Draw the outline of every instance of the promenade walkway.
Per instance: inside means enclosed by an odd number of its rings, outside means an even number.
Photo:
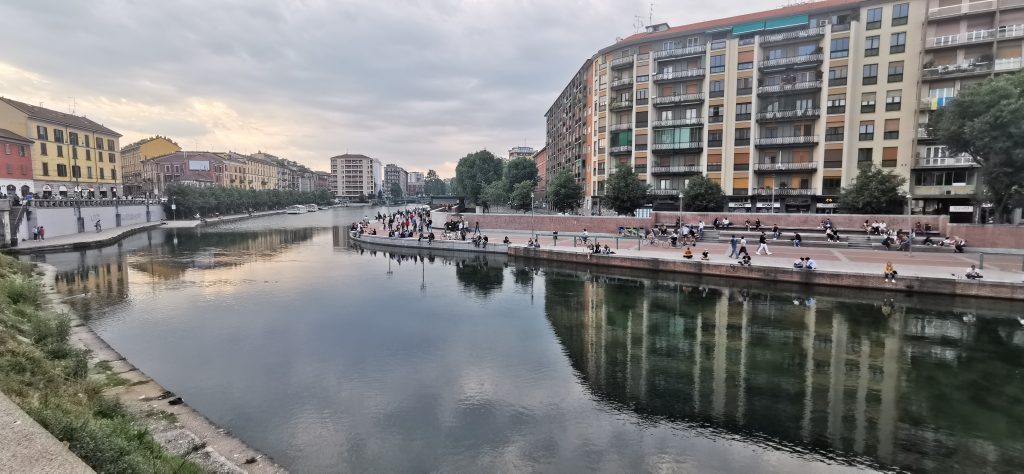
[[[102,245],[114,242],[121,238],[131,234],[162,226],[161,222],[146,223],[105,229],[100,232],[89,230],[85,232],[38,240],[27,240],[18,243],[17,247],[11,247],[8,251],[14,253],[28,253],[46,251],[55,251]]]
[[[4,394],[0,393],[0,448],[0,473],[62,473],[73,474],[94,472],[62,443],[31,418]]]

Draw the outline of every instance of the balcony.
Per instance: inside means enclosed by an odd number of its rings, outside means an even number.
[[[917,129],[916,138],[922,140],[927,140],[934,139],[930,135],[927,127],[923,126],[919,126]]]
[[[652,151],[682,151],[699,150],[703,148],[703,144],[700,142],[675,142],[673,143],[656,143],[651,146]]]
[[[755,188],[753,194],[760,196],[813,196],[817,194],[815,189],[808,188]]]
[[[689,174],[702,173],[702,167],[699,165],[678,165],[676,166],[653,166],[649,168],[651,174]]]
[[[1021,69],[1022,65],[1022,58],[1005,58],[1003,59],[996,59],[994,65],[994,71],[1009,71]]]
[[[667,72],[655,74],[653,77],[653,82],[658,82],[703,77],[705,76],[705,70],[702,68],[695,68],[681,71]]]
[[[815,27],[808,29],[760,36],[760,42],[762,45],[766,44],[777,43],[821,37],[825,34],[825,27]]]
[[[694,93],[692,94],[684,94],[667,96],[655,97],[652,102],[656,106],[662,106],[679,104],[691,102],[699,102],[704,100],[704,93]]]
[[[659,196],[679,196],[683,191],[679,189],[653,189],[649,191],[649,194]]]
[[[997,38],[1000,39],[1012,38],[1024,36],[1024,24],[1018,24],[1016,25],[1010,25],[1002,26],[997,29]],[[1024,0],[1020,1],[1024,6]]]
[[[820,90],[822,86],[822,80],[816,80],[814,81],[807,81],[788,84],[782,84],[766,86],[760,86],[757,91],[758,95],[794,92],[801,92],[811,90]]]
[[[610,110],[622,110],[632,108],[632,100],[617,100],[611,102],[610,106]]]
[[[955,156],[927,158],[918,156],[915,162],[915,168],[935,168],[958,167],[974,167],[978,165],[972,156],[964,154]]]
[[[755,163],[753,166],[753,170],[757,172],[769,172],[774,173],[778,172],[799,171],[812,171],[817,170],[817,162],[781,162],[779,163]]]
[[[945,65],[924,69],[922,72],[922,78],[926,79],[949,78],[976,75],[987,74],[992,71],[994,65],[990,62],[968,62],[959,64]]]
[[[706,52],[706,45],[699,45],[685,48],[678,48],[669,50],[657,51],[651,54],[654,60],[661,60],[691,56],[702,55]]]
[[[820,115],[821,109],[816,107],[814,108],[787,110],[760,112],[756,115],[758,121],[789,120],[821,116]]]
[[[911,193],[913,197],[930,196],[971,196],[976,194],[976,189],[975,185],[946,185],[924,186],[918,186],[916,185],[911,187]]]
[[[609,86],[613,89],[617,89],[621,88],[630,87],[633,85],[634,79],[632,78],[620,78],[622,79],[613,80]]]
[[[662,120],[655,120],[653,123],[653,128],[675,127],[682,126],[696,126],[703,125],[703,117],[691,117],[689,118],[672,119]]]
[[[926,49],[933,49],[959,46],[994,41],[997,37],[997,29],[983,29],[957,34],[934,37],[926,39]]]
[[[628,154],[632,153],[633,145],[624,145],[622,146],[614,146],[609,148],[609,153],[613,155],[624,154]]]
[[[819,52],[809,54],[763,60],[759,62],[759,68],[764,69],[806,66],[820,64],[823,60],[823,54]]]
[[[985,12],[994,10],[996,6],[995,0],[983,0],[969,3],[934,8],[929,10],[927,15],[929,20]]]
[[[621,123],[619,124],[613,124],[608,126],[607,129],[610,132],[618,131],[631,130],[633,125],[629,123]]]
[[[610,67],[614,69],[615,68],[619,68],[632,65],[634,62],[634,57],[631,55],[626,57],[616,58],[610,62]]]
[[[756,138],[755,142],[755,146],[761,147],[770,146],[791,146],[811,144],[818,144],[818,136],[787,136],[783,137]]]

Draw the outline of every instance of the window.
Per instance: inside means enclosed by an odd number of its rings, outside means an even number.
[[[847,84],[848,69],[845,65],[840,67],[834,67],[829,69],[828,76],[828,84],[830,87],[837,86],[843,86]]]
[[[97,161],[99,162],[103,162],[103,153],[98,151],[96,155],[97,155]]]
[[[844,140],[844,126],[841,125],[837,126],[827,126],[825,132],[825,141],[838,141],[840,142]],[[826,150],[826,154],[827,152],[830,150]]]
[[[635,95],[636,105],[644,105],[648,104],[649,98],[648,93],[649,95],[649,89],[637,89]]]
[[[753,69],[753,62],[751,61],[747,61],[743,62],[739,62],[737,65],[737,70],[748,70]]]
[[[104,146],[104,143],[102,139],[98,137],[96,139],[96,149],[101,150],[103,150]]]
[[[69,135],[69,140],[71,145],[76,146],[80,145],[79,144],[79,137],[77,133],[75,132],[69,132],[68,137]]]
[[[888,72],[887,83],[897,83],[902,82],[903,78],[904,66],[904,61],[894,61],[889,63]]]
[[[85,153],[86,159],[87,161],[91,161],[91,150],[87,149],[86,148]]]
[[[87,166],[89,167],[86,167],[87,174],[87,178],[89,179],[93,178],[93,170],[91,166]]]
[[[906,32],[899,32],[891,34],[890,45],[890,54],[902,53],[905,51],[906,39]]]
[[[752,83],[753,85],[752,77],[742,77],[737,79],[737,95],[750,95],[752,92]]]
[[[648,111],[643,111],[641,112],[636,112],[635,117],[635,128],[644,128],[648,127]],[[112,164],[114,161],[114,156],[112,152],[109,156],[109,160]]]
[[[873,140],[874,134],[874,121],[864,121],[860,123],[859,130],[859,140],[864,141]]]
[[[881,165],[883,167],[893,168],[896,167],[898,159],[898,147],[885,147],[883,149]]]
[[[105,179],[105,169],[101,167],[100,169],[99,167],[99,179]]]
[[[837,38],[831,40],[830,49],[830,58],[841,58],[848,57],[849,51],[849,38]]]
[[[708,130],[708,147],[718,147],[722,146],[723,136],[722,130]]]
[[[899,26],[908,24],[909,8],[909,3],[901,3],[893,6],[892,15],[892,26]]]
[[[871,92],[869,93],[863,93],[861,101],[861,113],[870,113],[875,112],[876,102],[876,97],[875,93]]]
[[[879,54],[880,36],[872,36],[866,37],[865,42],[865,56],[876,56]]]
[[[112,153],[108,153],[108,162],[111,163],[115,163],[115,154],[111,152]],[[644,126],[646,126],[646,121],[644,121]],[[639,127],[639,122],[638,125]]]
[[[57,176],[60,177],[67,177],[68,173],[67,168],[67,166],[63,164],[57,164],[56,166]]]
[[[712,40],[710,46],[711,50],[717,50],[724,49],[726,46],[726,40],[724,39],[719,39],[717,40]]]
[[[896,119],[885,119],[884,124],[883,138],[887,140],[895,139],[899,139],[899,129],[900,121],[897,117]]]
[[[9,155],[12,153],[11,150],[11,145],[6,143],[4,145],[4,153],[5,155]]]
[[[48,140],[48,132],[47,127],[39,125],[41,126],[37,126],[37,138],[40,140]]]
[[[116,169],[113,169],[113,167],[110,171],[110,179],[115,181],[117,180],[117,176]]]
[[[81,170],[80,166],[76,165],[72,165],[72,177],[77,178],[81,178]]]
[[[23,145],[19,145],[19,147],[18,152],[20,157],[25,157],[26,155],[26,147]]]
[[[735,145],[740,146],[749,146],[750,142],[750,128],[735,128]]]
[[[826,112],[829,114],[838,114],[845,113],[846,105],[846,98],[845,94],[835,94],[833,95],[829,95],[827,101],[827,108]]]
[[[709,85],[710,89],[710,98],[724,97],[724,80],[712,80]]]
[[[43,156],[48,156],[47,145],[46,143],[40,143],[40,155]]]
[[[78,158],[77,148],[73,147],[71,148],[72,152],[72,159],[77,160]]]
[[[714,105],[709,107],[709,123],[718,123],[723,122],[723,105]]]
[[[57,157],[62,157],[64,156],[63,152],[63,148],[61,144],[56,147]]]
[[[686,39],[686,46],[689,47],[695,47],[700,45],[704,43],[703,42],[699,36],[692,36],[687,38]]]
[[[84,145],[87,149],[88,148],[90,147],[90,137],[87,135],[83,135],[83,139]]]
[[[878,65],[876,64],[865,64],[863,67],[863,74],[862,85],[872,85],[877,83]]]
[[[741,103],[737,104],[736,109],[736,120],[750,120],[751,116],[751,103]]]
[[[649,82],[649,75],[639,75],[635,78],[637,83],[642,83]]]
[[[710,73],[720,73],[725,71],[725,55],[715,55],[710,57]]]
[[[885,111],[896,111],[901,110],[902,94],[902,90],[892,90],[886,92],[886,100]]]
[[[882,7],[876,8],[870,8],[867,10],[866,21],[866,29],[870,30],[877,29],[881,27],[882,15]]]
[[[824,157],[824,168],[842,168],[842,160],[843,150],[839,149],[831,149],[825,150]]]
[[[45,176],[49,176],[49,164],[43,161],[42,166],[42,175]]]
[[[872,155],[873,150],[870,148],[859,148],[858,151],[858,164],[870,164],[873,160]]]
[[[64,143],[64,137],[63,130],[55,129],[53,131],[54,138],[54,142],[59,143]]]

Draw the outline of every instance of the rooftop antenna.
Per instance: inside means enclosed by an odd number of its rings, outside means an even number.
[[[642,22],[642,17],[639,15],[635,15],[634,19],[635,18],[633,26],[634,26],[634,32],[635,34],[639,33],[643,26],[644,26]]]
[[[69,102],[70,100],[69,109],[69,113],[73,115],[75,114],[76,109],[77,105],[76,98],[72,96],[68,96]]]
[[[650,5],[649,10],[649,20],[648,25],[653,25],[653,15],[654,1],[652,0],[649,5]]]

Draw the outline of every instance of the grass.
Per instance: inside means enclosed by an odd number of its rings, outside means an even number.
[[[123,385],[129,382],[114,374],[110,365],[101,363],[90,369],[86,352],[69,344],[71,329],[70,319],[47,308],[44,293],[39,283],[33,279],[31,265],[0,254],[0,389],[97,472],[110,473],[172,472],[179,473],[203,472],[201,468],[184,458],[167,452],[156,442],[142,423],[115,399],[102,392],[110,386]]]

